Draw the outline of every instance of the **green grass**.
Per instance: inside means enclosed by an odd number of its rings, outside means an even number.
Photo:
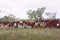
[[[0,40],[60,40],[60,29],[38,29],[40,28],[36,29],[23,29],[11,28],[0,28]]]

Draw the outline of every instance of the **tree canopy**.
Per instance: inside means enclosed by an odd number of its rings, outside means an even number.
[[[44,7],[40,8],[36,9],[38,10],[31,10],[31,9],[28,11],[27,12],[28,18],[31,20],[39,19],[42,20],[43,19],[42,15],[44,12],[46,8]]]

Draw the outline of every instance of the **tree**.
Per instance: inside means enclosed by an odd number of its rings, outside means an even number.
[[[15,16],[13,14],[9,14],[8,16],[9,20],[8,18],[9,22],[11,22],[15,21]]]
[[[46,8],[44,7],[40,8],[38,8],[37,11],[36,16],[39,16],[37,18],[41,20],[43,19],[42,15],[44,12]]]
[[[45,9],[45,7],[41,7],[43,8],[39,8],[36,10],[31,11],[33,10],[31,10],[27,11],[28,18],[31,20],[33,20],[37,19],[42,20],[42,14],[44,13]]]
[[[2,21],[8,21],[9,17],[8,19],[8,16],[4,16],[2,19]]]
[[[5,16],[2,18],[0,18],[0,21],[4,22],[2,21],[7,21],[11,22],[15,21],[15,16],[12,14],[7,15],[9,16]]]
[[[48,17],[48,19],[56,19],[56,13],[46,13],[46,14]]]
[[[35,9],[34,11],[30,10],[29,10],[27,14],[29,15],[27,16],[31,19],[30,20],[36,19],[36,15],[35,17],[36,13],[35,15]]]

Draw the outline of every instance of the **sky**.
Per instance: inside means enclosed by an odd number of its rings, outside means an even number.
[[[2,17],[6,15],[12,14],[16,16],[17,17],[21,18],[25,18],[26,20],[27,16],[26,14],[29,9],[36,10],[37,8],[46,7],[46,11],[45,9],[46,12],[57,13],[56,18],[60,18],[60,0],[0,0],[0,10],[2,10],[0,13],[0,17]]]

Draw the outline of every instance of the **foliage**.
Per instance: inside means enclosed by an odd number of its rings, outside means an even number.
[[[13,14],[9,14],[8,17],[10,19],[7,19],[11,22],[13,22],[15,20],[15,16]]]
[[[20,19],[20,21],[27,21],[24,19]]]
[[[43,8],[39,8],[36,10],[31,11],[33,10],[31,10],[27,11],[28,18],[31,20],[38,19],[40,19],[41,21],[42,17],[43,12],[44,14],[45,8],[46,7],[41,7]]]
[[[13,22],[15,20],[15,16],[12,14],[7,15],[9,16],[5,16],[2,18],[0,18],[0,22],[6,21]]]

